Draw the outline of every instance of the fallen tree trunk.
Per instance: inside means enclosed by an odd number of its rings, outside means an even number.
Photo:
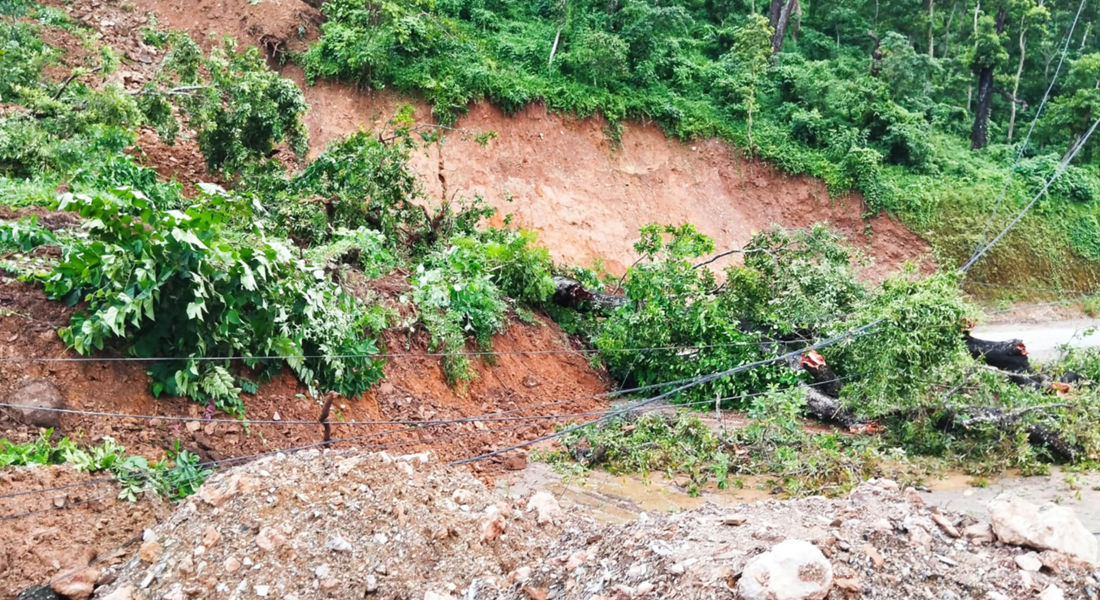
[[[607,314],[629,304],[630,300],[626,296],[613,295],[587,289],[579,281],[563,276],[553,276],[555,291],[552,298],[554,303],[567,308],[571,308],[583,312],[597,312]]]
[[[976,360],[983,360],[986,364],[1003,370],[1015,372],[1030,372],[1030,366],[1026,348],[1021,340],[1016,339],[1005,341],[989,341],[975,338],[967,332],[964,337],[969,352]]]
[[[806,406],[807,412],[820,421],[839,424],[851,430],[866,424],[865,420],[855,415],[843,407],[839,399],[829,396],[811,386],[804,386],[807,392],[806,399]]]
[[[968,407],[951,411],[950,418],[954,425],[967,429],[982,425],[988,425],[1005,432],[1009,432],[1025,414],[1045,409],[1064,408],[1066,404],[1051,404],[1028,407],[1014,411],[1006,411],[993,407]],[[1065,461],[1073,461],[1079,451],[1074,445],[1064,440],[1058,432],[1041,423],[1030,423],[1023,429],[1028,435],[1029,443],[1047,448],[1055,458]],[[967,414],[965,418],[959,417]]]

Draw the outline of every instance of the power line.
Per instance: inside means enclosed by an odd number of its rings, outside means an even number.
[[[670,351],[688,351],[767,344],[781,344],[796,345],[806,343],[801,340],[757,340],[686,346],[666,346],[600,349],[596,348],[549,350],[527,350],[499,351],[402,353],[347,354],[243,356],[137,357],[0,357],[0,363],[46,362],[67,363],[128,362],[194,361],[198,362],[219,361],[262,361],[295,359],[299,360],[318,359],[351,359],[364,358],[379,359],[468,357],[524,355],[594,354],[628,352]]]
[[[615,411],[588,423],[575,426],[513,446],[474,457],[451,462],[450,465],[455,466],[486,459],[501,454],[552,439],[653,403],[672,396],[684,390],[730,375],[799,356],[811,350],[816,350],[839,342],[849,338],[865,335],[867,331],[882,323],[885,319],[879,319],[808,347],[775,357],[757,361],[712,374],[698,377],[694,382],[690,382],[674,389],[620,410]]]
[[[1019,148],[1011,169],[983,231],[971,260],[977,255],[983,244],[1009,188],[1017,168],[1040,116],[1061,71],[1075,27],[1087,0],[1081,0],[1076,15],[1066,36],[1064,45],[1058,65],[1049,85],[1045,92],[1032,120],[1027,133]]]
[[[1062,163],[1058,170],[1044,186],[1016,217],[991,241],[977,252],[960,270],[965,275],[974,264],[1010,231],[1030,210],[1035,204],[1060,177],[1085,144],[1100,123],[1099,117],[1091,126],[1080,141]]]

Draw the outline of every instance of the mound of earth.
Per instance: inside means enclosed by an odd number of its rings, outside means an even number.
[[[862,485],[845,498],[747,504],[736,514],[710,505],[678,514],[644,517],[624,525],[599,525],[575,511],[563,511],[545,491],[521,501],[502,499],[462,470],[442,466],[419,454],[398,458],[352,451],[318,451],[268,458],[214,477],[167,521],[146,532],[139,553],[123,565],[92,574],[114,582],[97,590],[96,597],[110,600],[205,597],[473,599],[588,599],[741,597],[747,600],[825,598],[1012,598],[1083,598],[1097,589],[1091,566],[1049,549],[1041,553],[997,542],[989,525],[926,507],[916,493],[884,480]],[[771,585],[773,594],[755,595],[754,589]]]

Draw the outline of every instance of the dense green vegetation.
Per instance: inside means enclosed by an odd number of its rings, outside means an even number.
[[[719,275],[700,265],[714,250],[713,242],[689,224],[654,224],[643,228],[635,247],[640,259],[620,278],[577,266],[555,265],[531,232],[483,226],[492,211],[478,198],[441,201],[426,197],[408,163],[421,143],[438,143],[445,131],[415,127],[409,110],[399,111],[381,133],[349,135],[291,173],[272,149],[303,149],[302,92],[270,70],[257,53],[228,43],[207,54],[183,33],[145,32],[163,51],[156,79],[140,90],[125,90],[102,79],[117,64],[109,48],[89,55],[85,64],[63,66],[82,77],[55,80],[43,71],[63,58],[41,39],[41,27],[80,27],[55,14],[48,23],[28,20],[32,12],[0,23],[1,59],[19,67],[0,71],[0,204],[13,208],[32,206],[73,214],[81,226],[48,228],[33,216],[0,221],[0,266],[76,309],[60,338],[77,353],[147,357],[153,394],[183,396],[242,418],[259,383],[286,367],[317,396],[331,391],[353,399],[383,377],[380,336],[387,329],[440,354],[444,375],[457,387],[475,375],[469,350],[491,349],[494,335],[538,309],[551,314],[624,384],[670,390],[669,381],[697,378],[751,362],[770,359],[865,325],[867,333],[821,349],[824,360],[843,381],[839,399],[873,431],[886,431],[877,441],[803,434],[796,421],[805,412],[807,372],[783,360],[688,388],[670,398],[674,402],[747,410],[757,423],[720,441],[687,422],[648,420],[641,426],[578,433],[566,439],[566,448],[608,446],[623,469],[662,468],[683,463],[699,486],[702,473],[813,472],[815,477],[786,483],[794,492],[850,483],[867,474],[885,448],[946,457],[980,457],[985,465],[1032,467],[1067,456],[1030,438],[1028,427],[1042,425],[1072,445],[1071,461],[1089,461],[1097,453],[1097,356],[1076,354],[1049,372],[1071,369],[1085,376],[1070,398],[1052,402],[1049,389],[1021,387],[978,367],[961,336],[978,311],[960,295],[958,274],[904,272],[873,286],[855,277],[863,258],[826,226],[760,232],[744,250],[745,261]],[[138,126],[154,126],[165,143],[191,136],[225,187],[204,183],[189,191],[142,165],[134,146]],[[744,75],[753,121],[754,153],[768,143],[797,143],[769,129],[766,110],[775,63],[758,32],[740,25],[728,34],[737,49],[755,48],[754,75]],[[622,306],[603,313],[554,307],[554,272],[570,274],[590,288],[622,295]],[[875,156],[873,178],[909,177],[922,186],[949,173],[885,162],[886,147],[859,136],[861,146],[843,156]],[[632,90],[617,67],[578,84],[567,72],[544,76],[596,100]],[[1075,169],[1045,206],[1092,211],[1090,173]],[[411,14],[393,5],[376,22],[406,26],[472,27],[429,10]],[[361,6],[334,0],[327,35],[304,60],[328,60],[322,52],[343,18],[354,19]],[[1052,159],[1037,157],[1020,171],[1016,186],[1036,185]],[[594,29],[584,51],[596,56],[626,47]],[[443,63],[411,55],[385,64],[390,75],[418,64],[427,70]],[[703,453],[691,462],[661,439],[688,437]],[[7,452],[14,456],[68,456],[43,442]],[[973,419],[989,409],[1020,413],[1003,424]],[[412,29],[372,51],[402,53],[391,45],[420,39]],[[831,157],[831,150],[792,145],[806,156]],[[848,134],[839,120],[823,133],[833,140]],[[580,50],[569,42],[560,49],[581,65]],[[730,455],[730,445],[749,448],[749,460]],[[175,454],[174,464],[197,468],[189,455]],[[669,9],[668,15],[689,24],[691,12]],[[736,118],[711,122],[728,125],[736,141]],[[1049,209],[1029,226],[1046,226]],[[660,30],[633,41],[663,39]],[[352,53],[366,61],[370,47]]]
[[[855,0],[836,3],[774,0],[770,3],[719,0],[611,1],[422,0],[410,3],[331,0],[322,7],[328,18],[321,39],[299,58],[310,78],[336,78],[375,88],[388,87],[425,96],[439,121],[449,125],[474,102],[485,98],[512,112],[534,102],[582,117],[601,112],[609,121],[608,136],[618,140],[628,120],[654,121],[670,135],[684,140],[715,135],[792,173],[808,173],[825,180],[833,192],[861,190],[869,211],[889,210],[932,240],[946,265],[963,263],[979,244],[1004,185],[1008,193],[991,225],[1001,228],[1042,186],[1090,124],[1099,102],[1100,41],[1092,26],[1099,14],[1087,3],[1067,42],[1079,3],[1071,1],[908,3]],[[1100,231],[1098,156],[1088,146],[1020,227],[974,270],[975,281],[1002,282],[1036,280],[1064,290],[1091,290],[1099,283]],[[1021,147],[1067,43],[1069,50],[1051,97],[1025,147]],[[1011,182],[1009,169],[1018,151],[1024,155]]]

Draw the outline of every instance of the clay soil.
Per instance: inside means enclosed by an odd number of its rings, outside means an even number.
[[[5,495],[58,486],[73,486],[47,494],[26,495],[0,499],[0,545],[0,598],[12,598],[30,586],[44,583],[55,577],[63,576],[92,562],[106,567],[126,559],[133,543],[116,554],[116,549],[140,536],[143,530],[171,514],[173,507],[153,500],[132,503],[116,499],[117,486],[110,481],[93,485],[78,485],[104,479],[102,475],[80,473],[67,466],[7,468],[0,475],[0,491]]]

